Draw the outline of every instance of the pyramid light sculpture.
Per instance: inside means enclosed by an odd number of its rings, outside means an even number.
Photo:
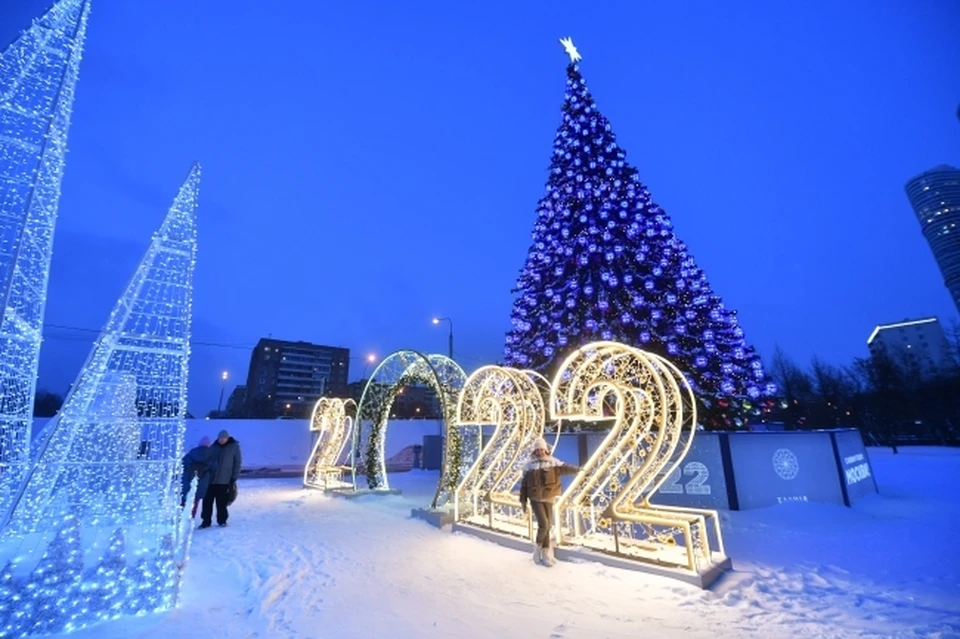
[[[29,458],[34,399],[54,232],[67,146],[67,136],[90,8],[89,0],[60,0],[0,54],[0,291],[2,315],[0,322],[0,513],[5,509],[26,469]]]
[[[201,167],[194,164],[151,244],[108,319],[60,412],[46,429],[46,437],[0,525],[0,567],[10,562],[9,574],[26,576],[7,585],[19,599],[15,609],[0,609],[0,636],[20,636],[41,627],[44,632],[62,632],[123,615],[162,611],[175,606],[192,529],[188,509],[181,509],[181,459],[183,455],[196,241],[195,215]]]

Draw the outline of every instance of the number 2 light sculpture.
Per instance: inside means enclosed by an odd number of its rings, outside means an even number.
[[[701,573],[725,558],[717,512],[709,510],[654,505],[649,500],[679,465],[691,446],[696,426],[695,402],[692,390],[680,371],[663,357],[615,342],[594,342],[578,349],[563,362],[552,383],[549,406],[552,419],[595,421],[615,420],[613,427],[556,504],[558,538],[562,543],[578,545],[636,560],[670,566],[692,572]]]
[[[305,469],[303,482],[305,487],[327,490],[350,487],[352,484],[344,480],[344,472],[349,471],[350,467],[339,463],[354,426],[357,405],[352,399],[328,398],[321,398],[314,407],[310,423],[311,431],[319,433]]]
[[[467,380],[457,402],[457,426],[495,427],[492,436],[457,488],[454,503],[454,520],[525,537],[530,534],[530,524],[527,516],[522,512],[517,487],[535,439],[542,435],[546,414],[543,398],[535,377],[528,372],[499,366],[486,366],[477,370]]]

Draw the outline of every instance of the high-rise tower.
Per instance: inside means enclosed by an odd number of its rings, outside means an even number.
[[[922,232],[928,243],[942,274],[946,286],[959,312],[960,310],[960,169],[947,165],[941,165],[923,173],[907,182],[905,189],[921,227]]]

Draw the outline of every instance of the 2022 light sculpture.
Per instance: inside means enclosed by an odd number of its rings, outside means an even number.
[[[529,460],[534,440],[542,435],[547,414],[536,373],[498,366],[486,366],[472,373],[461,392],[457,407],[457,422],[458,426],[495,427],[491,437],[457,488],[454,509],[454,520],[520,536],[529,536],[530,520],[522,511],[517,488],[526,464]]]
[[[180,484],[186,409],[196,238],[195,214],[201,168],[195,164],[93,347],[58,415],[51,421],[37,457],[0,524],[0,565],[6,565],[4,589],[17,605],[0,608],[0,637],[66,631],[107,619],[168,609],[176,604],[192,528],[188,509],[180,509]]]
[[[359,469],[361,456],[368,489],[374,491],[389,491],[384,447],[387,422],[394,402],[405,386],[412,384],[424,384],[430,386],[437,395],[444,418],[445,447],[440,480],[431,508],[441,508],[449,502],[462,475],[478,456],[480,447],[480,429],[468,428],[462,432],[454,424],[457,398],[467,376],[456,362],[445,356],[436,354],[426,355],[410,350],[400,350],[389,355],[376,368],[365,386],[357,409],[358,423],[353,430],[350,460],[353,489],[358,490],[357,474]]]
[[[2,317],[0,321],[0,514],[6,509],[28,465],[35,390],[54,233],[73,102],[89,12],[89,0],[60,0],[0,54],[0,298]]]
[[[327,398],[320,398],[312,411],[310,426],[312,432],[317,432],[317,438],[304,471],[304,486],[324,490],[350,488],[352,484],[344,480],[344,472],[350,470],[350,466],[341,463],[345,447],[350,440],[354,425],[357,406],[353,399]]]
[[[655,505],[649,500],[679,465],[692,444],[696,421],[696,406],[691,388],[679,370],[663,358],[617,342],[594,342],[574,351],[563,363],[549,387],[548,399],[543,401],[543,378],[529,371],[492,366],[479,369],[468,378],[457,405],[459,424],[495,425],[495,431],[456,492],[455,517],[458,526],[484,528],[515,537],[532,538],[532,522],[520,512],[517,489],[534,438],[542,434],[547,419],[554,420],[558,437],[564,421],[613,423],[610,430],[555,505],[556,521],[555,539],[565,548],[585,548],[635,561],[678,569],[692,577],[701,576],[727,561],[716,511]]]
[[[716,511],[655,505],[649,499],[679,465],[691,446],[696,428],[696,403],[691,388],[680,371],[663,357],[615,342],[595,342],[582,347],[566,358],[554,378],[549,406],[553,419],[614,420],[613,427],[556,504],[558,540],[641,561],[678,568],[693,573],[702,573],[726,558]]]

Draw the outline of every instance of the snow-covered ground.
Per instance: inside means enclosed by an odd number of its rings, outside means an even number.
[[[527,555],[470,537],[442,532],[408,516],[410,508],[428,503],[435,487],[436,474],[416,472],[391,476],[391,485],[403,489],[405,495],[342,500],[301,489],[299,479],[245,480],[227,528],[196,531],[180,608],[167,614],[116,621],[70,635],[75,638],[268,637],[510,638],[697,637],[960,637],[960,449],[904,448],[898,456],[877,448],[869,450],[882,495],[863,500],[852,509],[811,503],[792,503],[761,510],[723,514],[723,530],[735,570],[707,592],[667,579],[586,563],[539,567]]]

